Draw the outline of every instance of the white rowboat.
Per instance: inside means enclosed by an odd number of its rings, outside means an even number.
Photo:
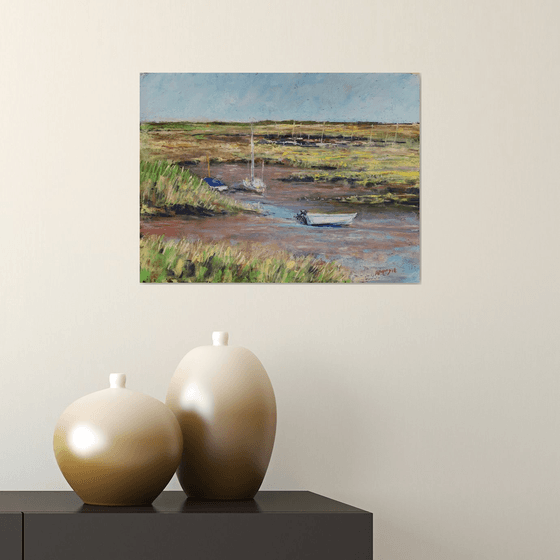
[[[303,210],[295,216],[297,220],[306,225],[315,226],[342,226],[351,224],[354,219],[357,215],[357,213],[341,214],[332,214],[310,213],[304,210]]]

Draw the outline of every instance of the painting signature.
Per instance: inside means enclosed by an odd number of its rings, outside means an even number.
[[[374,273],[374,277],[383,276],[387,276],[392,273],[396,273],[397,272],[396,268],[388,268],[384,269],[377,269]]]

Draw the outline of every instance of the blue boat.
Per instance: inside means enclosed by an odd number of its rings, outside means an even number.
[[[223,182],[218,179],[211,177],[205,177],[202,179],[206,182],[208,186],[214,190],[220,191],[224,191],[228,189],[228,188]]]

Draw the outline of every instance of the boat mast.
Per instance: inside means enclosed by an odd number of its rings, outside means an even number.
[[[253,129],[253,125],[251,125],[251,184],[255,183],[254,182],[254,148]]]

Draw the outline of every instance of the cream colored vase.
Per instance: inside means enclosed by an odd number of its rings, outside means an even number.
[[[125,388],[126,376],[122,374],[110,374],[110,388],[93,393],[77,400],[64,411],[57,424],[54,435],[54,450],[57,462],[65,478],[72,488],[86,504],[114,506],[149,505],[161,493],[172,477],[180,462],[182,449],[182,437],[180,428],[174,415],[160,400]]]
[[[167,395],[166,404],[176,415],[182,430],[184,444],[182,460],[177,473],[181,485],[188,497],[206,499],[249,499],[254,496],[262,484],[272,453],[276,428],[276,402],[272,386],[264,367],[255,355],[245,348],[227,346],[228,334],[216,331],[213,335],[213,346],[198,347],[187,354],[180,363],[170,383]]]

